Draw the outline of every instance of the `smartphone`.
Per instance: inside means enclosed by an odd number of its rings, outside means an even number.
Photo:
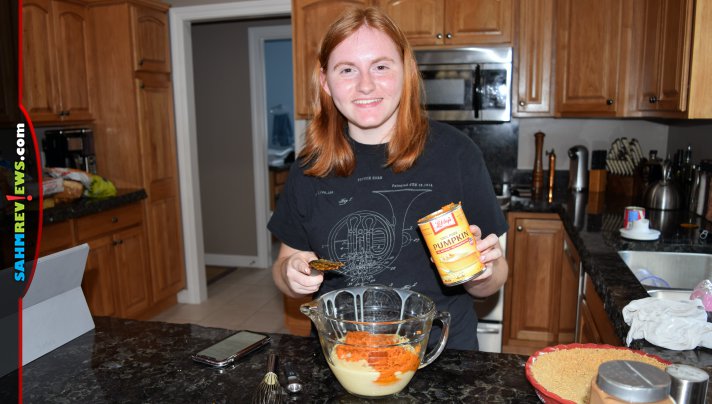
[[[255,350],[256,350],[269,343],[271,339],[268,335],[258,333],[244,330],[236,333],[201,351],[191,356],[194,361],[218,367],[223,367]]]

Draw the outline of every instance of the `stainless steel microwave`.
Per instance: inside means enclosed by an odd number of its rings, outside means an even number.
[[[431,118],[446,121],[478,121],[505,122],[511,120],[511,99],[512,47],[471,47],[467,48],[436,50],[419,50],[415,53],[424,86],[425,105]]]

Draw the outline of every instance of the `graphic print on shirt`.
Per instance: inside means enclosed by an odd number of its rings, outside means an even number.
[[[328,248],[330,256],[347,265],[339,271],[347,277],[347,286],[358,286],[374,282],[376,275],[388,270],[395,270],[394,263],[402,249],[418,239],[417,226],[410,224],[406,227],[405,220],[409,209],[413,202],[421,195],[431,191],[430,189],[373,190],[372,193],[383,197],[384,203],[383,207],[387,207],[390,218],[374,210],[362,210],[348,214],[333,226],[330,231],[328,239]]]

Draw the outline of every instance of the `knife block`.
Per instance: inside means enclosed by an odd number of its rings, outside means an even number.
[[[639,176],[636,175],[628,176],[615,175],[608,172],[606,179],[606,193],[614,195],[619,195],[635,199],[638,199],[641,195],[642,182]]]

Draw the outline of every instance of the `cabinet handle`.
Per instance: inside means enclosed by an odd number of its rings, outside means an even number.
[[[607,105],[612,105],[614,104],[614,100],[612,99],[607,99],[606,102]]]
[[[453,36],[451,33],[447,33],[446,36],[447,39],[451,39]]]
[[[526,104],[524,101],[519,101],[519,106],[524,107]]]
[[[142,89],[146,88],[145,87],[144,81],[143,83],[142,80],[139,84],[139,88]]]
[[[121,239],[117,239],[119,240],[114,240],[113,243],[113,245],[118,245],[123,244],[123,240]]]
[[[139,60],[139,66],[143,66],[144,62],[144,59],[143,58]]]
[[[649,103],[651,103],[652,104],[657,103],[658,100],[656,96],[651,96],[649,99]]]
[[[520,225],[516,227],[516,230],[519,232],[523,231],[523,226]]]
[[[113,216],[111,219],[112,224],[113,223],[117,223],[118,221],[118,217]]]
[[[442,33],[437,33],[436,36],[437,39],[442,39],[443,37]]]
[[[69,114],[68,111],[64,110],[63,110],[61,111],[60,111],[58,115],[61,117],[66,116],[70,115]]]

